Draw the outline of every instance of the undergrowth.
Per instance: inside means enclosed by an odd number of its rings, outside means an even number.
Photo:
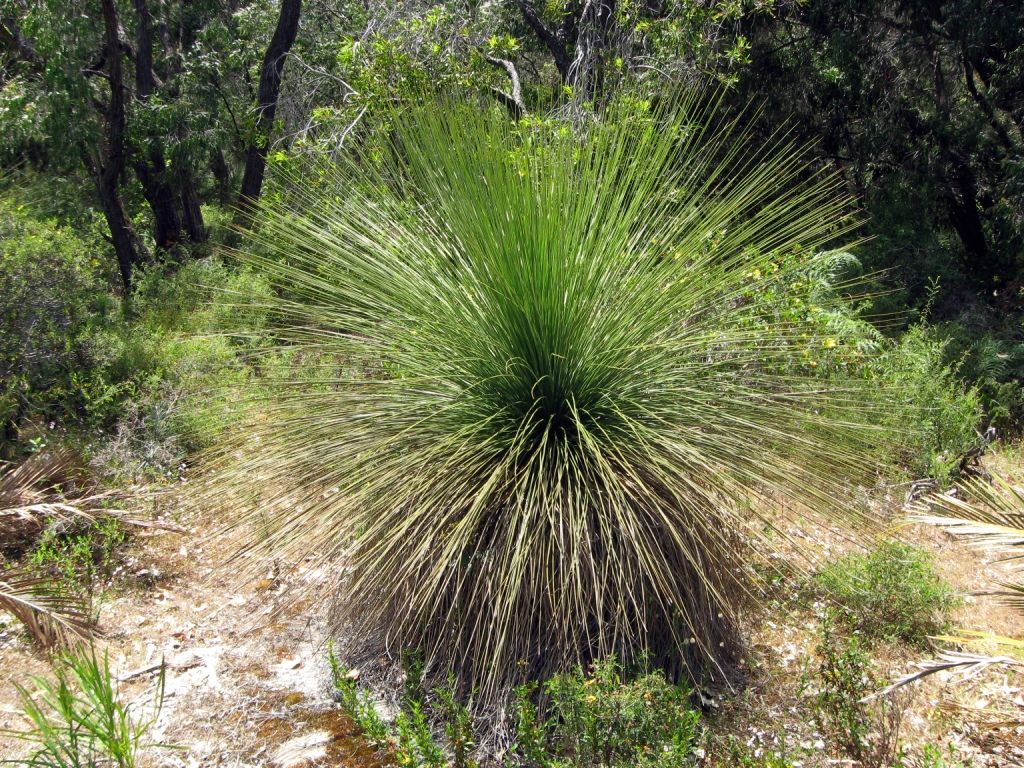
[[[690,704],[690,691],[667,682],[661,672],[648,672],[629,677],[613,658],[595,663],[592,668],[517,688],[510,725],[514,737],[507,764],[537,768],[626,768],[630,766],[665,768],[695,764],[701,737],[699,712]],[[391,723],[383,719],[370,692],[358,684],[358,675],[343,666],[333,652],[328,655],[336,697],[342,709],[356,722],[368,742],[401,766],[470,768],[475,765],[472,755],[475,745],[474,723],[466,706],[458,698],[452,683],[425,693],[410,693],[419,689],[408,677],[400,710]]]
[[[839,558],[818,573],[817,581],[838,606],[838,618],[850,629],[859,633],[868,641],[902,642],[918,646],[925,644],[929,636],[941,632],[947,624],[948,613],[956,603],[953,591],[937,574],[932,556],[922,548],[890,539],[868,553],[852,553]]]
[[[542,686],[523,685],[516,692],[517,739],[514,750],[526,765],[548,768],[559,766],[626,768],[630,766],[683,766],[693,764],[700,738],[700,714],[690,703],[690,690],[667,682],[661,671],[650,672],[631,678],[625,676],[622,667],[612,658],[595,663],[587,673],[581,670],[546,681]],[[543,707],[537,706],[538,694]]]
[[[119,551],[128,539],[128,532],[123,523],[112,517],[102,517],[86,524],[74,523],[65,529],[54,526],[47,528],[27,556],[27,566],[30,572],[44,578],[57,594],[77,600],[94,616],[97,611],[97,599],[102,593],[104,585],[113,574],[118,563]]]
[[[162,746],[149,743],[147,736],[155,722],[163,702],[164,671],[160,672],[151,713],[142,716],[121,699],[115,678],[111,672],[106,654],[100,658],[92,648],[58,657],[54,666],[54,679],[34,677],[35,691],[17,685],[23,712],[31,727],[26,730],[0,730],[0,734],[24,741],[34,747],[30,758],[11,762],[35,768],[96,768],[103,766],[134,768],[144,750]]]

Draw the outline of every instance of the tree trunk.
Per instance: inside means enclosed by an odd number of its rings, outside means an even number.
[[[172,186],[164,154],[159,144],[153,142],[143,156],[131,163],[143,188],[144,197],[152,210],[154,223],[154,239],[158,249],[169,250],[182,241],[181,220],[177,210],[178,196]],[[153,19],[145,0],[135,0],[134,4],[138,18],[138,30],[135,73],[136,77],[136,93],[140,103],[146,103],[158,84],[153,62]]]
[[[94,169],[98,192],[110,232],[126,294],[130,291],[132,271],[135,265],[142,262],[145,255],[145,249],[134,230],[124,207],[119,188],[120,179],[124,170],[125,158],[126,110],[122,59],[118,36],[119,23],[114,0],[100,0],[104,24],[104,38],[111,94],[109,105],[106,111],[106,133],[103,157]]]
[[[141,184],[144,196],[152,211],[154,227],[154,240],[158,249],[169,250],[176,246],[182,239],[181,222],[177,209],[177,197],[167,177],[168,173],[163,154],[158,148],[152,148],[146,161],[133,161],[132,166]]]
[[[180,199],[182,211],[182,219],[188,239],[193,243],[203,243],[209,238],[204,222],[200,202],[193,175],[189,169],[184,167],[179,167],[176,172],[180,194]]]
[[[211,153],[210,168],[216,182],[216,187],[218,198],[222,204],[227,205],[231,202],[233,186],[232,181],[232,174],[223,150],[219,147],[215,147]]]
[[[145,249],[133,227],[125,209],[119,190],[118,175],[108,164],[97,178],[97,188],[100,201],[110,232],[111,242],[114,248],[126,297],[130,291],[133,268],[143,261]]]
[[[997,288],[1011,276],[1002,272],[1007,265],[992,252],[988,245],[978,199],[976,179],[971,169],[963,162],[955,171],[956,175],[947,192],[947,203],[949,207],[951,222],[964,248],[966,271],[978,287],[986,291]]]
[[[257,92],[258,110],[255,139],[246,150],[245,165],[238,207],[243,211],[250,210],[260,196],[264,176],[269,138],[274,121],[286,57],[296,37],[301,13],[301,0],[282,0],[278,23],[264,58]]]
[[[578,11],[578,3],[572,3],[564,9],[563,23],[560,29],[556,30],[549,28],[542,19],[540,13],[536,8],[533,0],[518,0],[518,5],[525,22],[547,48],[564,83],[569,83],[572,60],[569,51],[569,39],[574,30],[575,15]]]

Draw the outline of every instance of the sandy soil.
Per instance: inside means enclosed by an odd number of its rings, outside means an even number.
[[[239,588],[218,565],[224,562],[225,550],[208,542],[209,524],[185,520],[186,534],[159,532],[135,538],[102,601],[103,642],[126,697],[140,713],[151,711],[160,660],[167,662],[164,703],[152,735],[158,741],[179,745],[180,749],[158,751],[148,764],[163,766],[372,766],[380,764],[330,697],[323,605],[287,601],[292,587],[316,585],[324,576],[303,563]],[[711,716],[718,744],[729,738],[755,751],[784,745],[804,766],[835,765],[810,717],[813,693],[806,684],[814,658],[817,619],[813,609],[782,597],[751,617],[748,629],[751,651],[745,690],[721,701]],[[990,668],[965,681],[950,675],[937,675],[910,690],[900,703],[905,710],[900,738],[909,745],[935,743],[975,768],[1024,766],[1024,729],[999,726],[1009,713],[1019,719],[1024,708],[1022,677],[1002,668]],[[941,573],[955,589],[967,594],[1005,579],[1008,567],[936,530],[913,527],[899,534],[934,551]],[[47,660],[31,648],[13,624],[0,625],[0,728],[22,727],[13,683],[29,684],[30,675],[48,673]],[[962,627],[1021,637],[1024,631],[1020,617],[990,598],[968,597],[954,620]],[[892,647],[875,651],[877,671],[891,678],[910,671],[927,653]],[[838,552],[854,544],[824,535],[804,540],[823,551]],[[1020,456],[1012,452],[997,459],[998,468],[1020,482]],[[0,737],[0,759],[19,756],[25,745]]]
[[[135,540],[101,602],[100,622],[104,635],[98,647],[106,649],[123,695],[139,713],[152,713],[161,660],[166,662],[163,706],[151,735],[156,742],[178,745],[180,749],[156,751],[152,764],[163,766],[219,766],[378,765],[377,760],[330,698],[326,635],[319,612],[302,603],[286,602],[285,595],[296,582],[317,582],[319,574],[301,564],[278,576],[273,574],[243,589],[236,589],[223,572],[214,569],[225,553],[201,544],[207,531],[199,524],[182,534],[164,532]],[[48,663],[26,643],[13,624],[0,632],[0,728],[22,728],[13,682],[28,684],[29,675],[47,673]],[[16,757],[25,750],[22,743],[0,737],[0,758]]]

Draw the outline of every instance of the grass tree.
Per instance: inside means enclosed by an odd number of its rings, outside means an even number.
[[[302,370],[280,381],[260,417],[226,448],[209,490],[245,534],[244,556],[317,557],[338,566],[340,614],[357,639],[420,649],[430,669],[451,670],[479,702],[495,701],[516,681],[547,676],[606,655],[628,662],[643,654],[672,672],[715,676],[728,668],[737,649],[735,619],[749,580],[749,552],[778,527],[778,507],[850,514],[847,484],[872,474],[866,457],[880,441],[878,393],[852,380],[816,380],[799,360],[806,329],[774,287],[856,226],[838,178],[816,175],[783,136],[756,143],[747,129],[718,119],[715,100],[693,98],[662,114],[638,111],[578,129],[510,124],[501,114],[450,104],[411,109],[397,117],[387,145],[296,179],[262,204],[244,260],[262,270],[278,289],[271,307],[275,335]]]

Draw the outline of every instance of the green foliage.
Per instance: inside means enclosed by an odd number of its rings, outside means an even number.
[[[629,766],[679,766],[694,764],[698,735],[699,714],[689,703],[689,690],[668,683],[660,672],[647,673],[633,679],[624,678],[618,662],[610,659],[595,663],[590,674],[561,675],[546,682],[543,689],[546,715],[542,716],[532,701],[537,692],[536,686],[523,686],[518,689],[516,701],[517,733],[515,752],[528,766],[605,766],[609,768],[625,768]]]
[[[614,651],[627,663],[643,651],[686,660],[695,675],[727,660],[737,644],[730,621],[741,590],[743,541],[760,542],[766,521],[747,510],[766,489],[829,513],[854,483],[877,471],[869,455],[888,438],[881,421],[889,406],[885,383],[797,375],[785,368],[802,327],[787,318],[775,321],[776,302],[757,302],[755,274],[805,268],[802,258],[854,226],[833,179],[805,179],[794,147],[779,145],[748,156],[746,129],[718,121],[714,101],[681,103],[676,113],[596,124],[587,132],[537,130],[527,147],[504,117],[455,104],[408,110],[397,120],[392,151],[383,166],[339,159],[329,187],[293,184],[289,202],[271,201],[260,214],[246,261],[262,270],[276,291],[268,334],[321,362],[318,384],[276,386],[264,412],[246,432],[246,449],[228,442],[224,470],[211,477],[203,505],[262,495],[257,521],[246,504],[227,510],[263,527],[261,538],[244,544],[252,554],[344,553],[353,577],[342,584],[346,613],[358,638],[372,638],[383,627],[405,646],[421,649],[429,669],[454,669],[460,689],[492,702],[534,664],[542,678]]]
[[[870,712],[861,700],[873,691],[870,671],[870,658],[858,636],[845,637],[836,634],[832,618],[827,615],[822,623],[818,654],[820,660],[817,675],[820,687],[817,696],[815,715],[821,728],[834,737],[842,749],[856,759],[861,759],[867,748],[868,736],[872,723]]]
[[[399,765],[411,768],[440,768],[446,765],[444,752],[435,740],[426,717],[422,702],[418,700],[407,701],[405,707],[396,717],[394,723],[394,742],[393,753]]]
[[[418,684],[407,685],[401,708],[390,725],[381,717],[370,693],[359,687],[356,675],[342,665],[332,649],[329,658],[336,698],[342,708],[356,723],[369,743],[395,760],[398,765],[410,768],[438,768],[449,765],[444,749],[434,737]],[[449,686],[436,691],[439,704],[439,715],[452,750],[454,759],[453,768],[470,768],[474,763],[467,757],[473,746],[473,732],[468,711],[456,698],[453,689]]]
[[[777,262],[769,264],[764,275],[758,268],[749,274],[750,287],[744,297],[773,308],[772,315],[751,320],[753,333],[768,322],[788,323],[802,330],[788,340],[790,351],[780,370],[842,381],[856,376],[890,389],[902,407],[892,410],[889,425],[897,438],[880,444],[877,454],[882,461],[895,463],[916,477],[929,476],[948,483],[961,455],[980,444],[977,431],[984,415],[982,394],[977,387],[964,385],[959,375],[959,366],[949,367],[951,359],[944,331],[917,323],[896,339],[888,338],[871,322],[877,297],[870,295],[851,301],[840,297],[861,288],[856,277],[862,270],[859,260],[847,251],[816,254],[796,252],[780,255]]]
[[[50,577],[58,591],[71,596],[92,598],[102,578],[110,576],[116,563],[117,549],[127,540],[127,532],[124,527],[116,518],[106,517],[87,524],[84,528],[72,526],[72,530],[59,531],[55,528],[48,528],[29,554],[28,561],[34,571]]]
[[[694,764],[698,736],[699,713],[689,704],[690,691],[667,682],[661,672],[649,672],[627,680],[616,660],[605,660],[595,664],[590,674],[563,675],[545,682],[543,716],[536,703],[537,684],[518,688],[515,700],[515,756],[520,764],[539,767],[604,766],[610,768],[633,766],[682,766]],[[336,697],[344,711],[355,720],[370,744],[390,755],[401,766],[469,768],[475,764],[470,757],[474,744],[473,722],[466,706],[458,700],[452,683],[432,691],[430,712],[446,734],[444,748],[435,738],[423,697],[407,696],[390,726],[380,715],[369,692],[360,687],[356,678],[331,652],[329,657]]]
[[[815,708],[814,716],[818,725],[842,754],[866,768],[892,768],[903,765],[907,755],[900,743],[900,733],[907,700],[899,696],[870,698],[884,683],[872,672],[870,657],[859,635],[843,635],[836,631],[835,617],[829,611],[821,621],[817,656]]]
[[[475,764],[469,757],[475,745],[472,719],[468,708],[456,698],[454,678],[450,678],[448,684],[436,691],[437,705],[440,712],[440,718],[444,724],[445,736],[453,754],[453,768],[469,768]]]
[[[386,749],[391,739],[391,729],[379,714],[370,694],[358,686],[356,676],[341,664],[332,649],[328,656],[332,674],[332,680],[336,697],[341,707],[354,721],[370,744],[379,749]]]
[[[844,623],[869,640],[899,641],[919,645],[924,644],[928,636],[938,633],[946,626],[948,613],[955,603],[953,593],[936,573],[932,556],[923,549],[889,539],[867,554],[851,553],[830,564],[817,575],[817,580],[840,607],[839,615]]]
[[[175,268],[157,265],[140,271],[127,311],[122,311],[97,255],[100,245],[37,215],[36,208],[18,201],[39,197],[40,191],[31,188],[0,200],[0,451],[11,454],[35,440],[37,450],[56,434],[82,432],[106,471],[131,480],[157,476],[174,476],[185,457],[210,444],[234,422],[245,401],[240,388],[249,381],[251,373],[243,355],[263,342],[260,335],[267,315],[251,299],[270,292],[264,280],[250,271],[231,269],[214,260],[194,260]],[[250,335],[229,340],[223,331],[243,327]],[[259,387],[253,384],[245,395],[257,397]]]
[[[806,755],[804,750],[798,750],[794,753],[786,750],[780,751],[762,748],[754,749],[733,737],[729,738],[727,757],[710,763],[717,768],[798,768],[803,765]]]
[[[1019,339],[1021,326],[1019,318],[1007,317],[994,327],[980,318],[964,315],[955,323],[945,323],[935,327],[936,335],[945,340],[944,355],[964,379],[973,382],[984,411],[986,423],[996,428],[1001,435],[1016,435],[1024,423],[1024,345]]]
[[[133,768],[143,751],[154,746],[146,741],[146,737],[155,722],[162,704],[164,674],[161,670],[152,716],[141,718],[121,701],[115,679],[111,673],[106,655],[100,661],[93,648],[59,658],[54,669],[55,680],[38,677],[34,679],[36,692],[18,686],[23,712],[33,727],[27,731],[0,731],[4,734],[33,744],[34,750],[30,759],[10,762],[41,768],[85,768],[89,766],[114,766],[118,768]]]
[[[947,367],[944,354],[945,344],[924,326],[918,325],[909,329],[897,343],[887,346],[884,352],[873,364],[873,375],[880,381],[893,382],[904,401],[901,416],[906,423],[892,425],[904,429],[904,437],[898,445],[898,461],[916,474],[934,477],[942,483],[949,481],[960,457],[969,450],[980,445],[977,430],[983,416],[981,400],[977,388],[962,384],[953,370]]]
[[[951,745],[946,751],[934,744],[924,744],[919,758],[911,764],[914,768],[970,768],[972,761],[964,762],[958,759]]]
[[[95,372],[103,353],[96,341],[97,332],[107,324],[111,308],[87,245],[68,229],[32,218],[23,206],[12,200],[0,200],[0,423],[4,430],[0,442],[10,440],[13,427],[29,412],[45,420],[62,420],[89,407],[91,399],[103,396],[107,385]]]

